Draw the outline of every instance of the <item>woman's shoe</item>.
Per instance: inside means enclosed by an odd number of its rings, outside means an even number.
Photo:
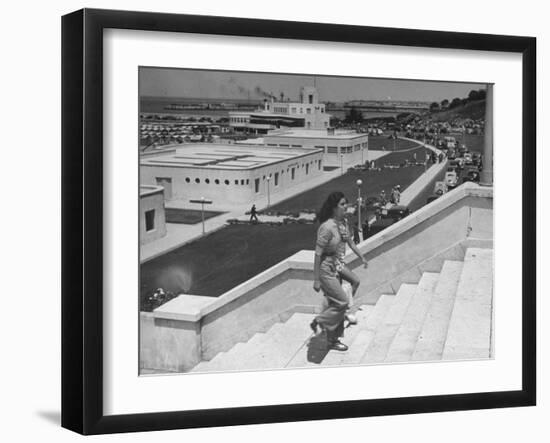
[[[349,349],[348,346],[344,344],[338,340],[334,340],[336,341],[330,341],[329,344],[329,349],[339,351],[346,351]]]
[[[318,323],[315,318],[310,324],[310,328],[311,328],[314,334],[317,334]]]

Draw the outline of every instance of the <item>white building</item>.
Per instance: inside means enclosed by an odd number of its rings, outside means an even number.
[[[300,97],[300,102],[291,102],[287,101],[275,102],[273,98],[264,101],[264,108],[253,112],[229,112],[229,124],[235,131],[253,134],[265,134],[270,130],[282,127],[296,127],[310,129],[325,129],[329,127],[330,123],[330,115],[325,113],[325,105],[319,102],[319,96],[317,90],[313,87],[310,86],[301,88]]]
[[[259,198],[289,190],[310,180],[321,174],[323,170],[323,151],[314,149],[282,149],[263,146],[244,146],[232,144],[185,144],[177,146],[176,150],[155,156],[142,157],[140,161],[140,183],[163,186],[166,200],[182,200],[186,201],[203,197],[213,201],[212,208],[228,208],[232,205],[251,204]]]
[[[140,199],[139,210],[140,216],[139,220],[140,238],[140,244],[145,244],[162,237],[166,236],[166,226],[164,200],[164,190],[162,186],[140,185]]]
[[[368,135],[364,133],[359,133],[353,130],[336,130],[332,129],[316,130],[309,130],[302,128],[273,131],[262,137],[263,143],[268,147],[291,148],[313,148],[322,150],[324,154],[323,159],[325,166],[331,166],[336,167],[360,164],[364,164],[367,159],[368,149]]]

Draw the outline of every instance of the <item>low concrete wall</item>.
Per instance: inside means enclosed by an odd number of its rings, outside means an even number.
[[[322,296],[312,290],[313,251],[301,251],[217,298],[182,295],[160,307],[152,313],[141,313],[141,338],[140,367],[164,370],[186,371],[202,360],[210,360],[218,353],[229,349],[239,342],[247,341],[254,333],[266,331],[275,322],[284,321],[295,312],[317,312],[323,300]],[[354,255],[348,254],[346,260],[362,281],[354,304],[375,303],[381,294],[396,292],[402,282],[417,283],[423,271],[439,271],[445,259],[462,259],[467,246],[479,243],[492,244],[492,188],[484,188],[468,183],[447,194],[404,219],[358,245],[361,252],[367,256],[369,267],[364,269]]]

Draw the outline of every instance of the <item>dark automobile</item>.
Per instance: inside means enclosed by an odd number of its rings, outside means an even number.
[[[472,182],[479,183],[480,181],[480,174],[478,170],[476,169],[469,169],[463,178],[463,183],[471,181]]]
[[[481,158],[481,154],[476,152],[472,154],[472,160],[474,165],[476,166],[480,166],[482,161]]]
[[[384,209],[381,214],[381,218],[378,219],[368,227],[366,224],[363,226],[365,239],[366,238],[370,237],[392,225],[398,221],[402,219],[411,213],[410,209],[406,206],[400,205],[395,205],[388,209]]]
[[[457,158],[455,159],[450,161],[449,163],[449,167],[455,168],[457,171],[461,171],[464,167],[464,160],[461,158]]]
[[[394,205],[382,213],[382,219],[391,219],[395,222],[400,220],[406,217],[411,213],[410,209],[406,206],[402,205]]]
[[[366,237],[365,238],[371,237],[372,236],[382,231],[396,222],[392,219],[390,218],[380,218],[369,226],[364,232]]]

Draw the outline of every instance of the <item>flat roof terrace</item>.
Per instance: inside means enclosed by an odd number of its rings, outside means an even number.
[[[282,149],[262,146],[206,144],[189,144],[177,148],[175,152],[140,159],[140,164],[146,166],[191,167],[209,169],[243,170],[262,167],[301,157],[323,151],[312,149]]]
[[[355,131],[335,131],[334,133],[330,133],[326,130],[320,129],[303,129],[300,128],[296,129],[287,129],[279,131],[273,131],[264,136],[265,138],[274,137],[305,138],[312,138],[317,139],[322,138],[340,140],[349,140],[362,137],[366,137],[367,133],[359,133]]]

